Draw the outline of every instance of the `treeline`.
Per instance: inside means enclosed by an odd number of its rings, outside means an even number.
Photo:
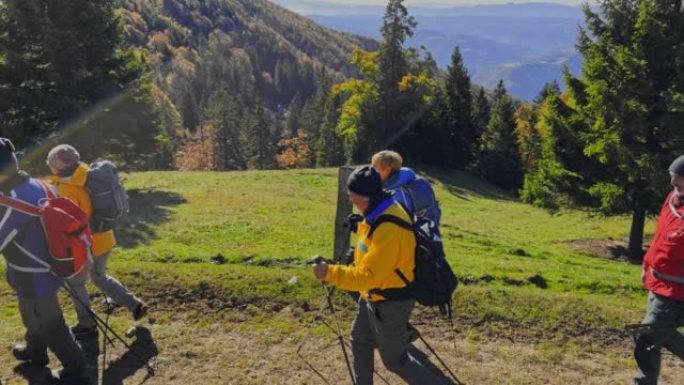
[[[385,148],[393,148],[402,153],[409,161],[471,171],[488,179],[502,188],[515,191],[522,186],[523,172],[516,134],[516,102],[507,92],[502,82],[491,93],[472,85],[459,48],[455,47],[450,64],[445,72],[440,70],[429,52],[423,49],[405,48],[405,41],[412,36],[417,23],[400,0],[388,1],[381,30],[382,38],[379,51],[356,50],[351,58],[360,75],[334,85],[330,96],[339,113],[336,131],[343,139],[343,158],[345,162],[366,162],[373,153]]]
[[[582,76],[577,78],[565,73],[565,91],[561,93],[556,85],[548,86],[534,105],[522,105],[518,111],[518,131],[525,167],[525,178],[521,196],[525,201],[552,208],[571,203],[597,207],[606,213],[631,212],[633,218],[629,242],[629,254],[635,258],[641,257],[644,222],[647,214],[656,212],[661,208],[662,198],[669,187],[667,171],[671,162],[684,152],[684,16],[682,1],[645,0],[637,2],[602,0],[598,11],[585,7],[587,30],[581,30],[577,46],[584,59]]]
[[[355,51],[352,62],[359,68],[359,77],[334,85],[331,94],[340,105],[337,131],[344,139],[346,161],[365,162],[373,151],[387,147],[397,149],[413,161],[468,170],[505,189],[518,192],[524,201],[552,209],[575,205],[595,207],[608,214],[630,212],[633,218],[628,253],[635,258],[641,257],[645,217],[659,209],[662,197],[668,188],[667,170],[671,161],[684,152],[684,18],[682,1],[645,0],[637,2],[602,0],[596,10],[585,6],[586,29],[580,30],[577,47],[584,58],[582,75],[576,78],[566,71],[563,92],[557,83],[543,87],[534,103],[518,103],[508,96],[502,82],[490,95],[478,88],[473,90],[459,50],[455,49],[445,77],[441,76],[429,53],[403,48],[404,42],[412,34],[415,23],[400,0],[390,0],[384,18],[380,50],[372,52]]]
[[[439,69],[428,51],[404,46],[417,26],[401,0],[389,0],[383,20],[380,43],[326,29],[265,0],[3,0],[0,5],[0,134],[13,138],[26,151],[24,162],[43,169],[44,152],[54,143],[68,141],[78,146],[85,158],[110,157],[130,169],[226,170],[333,166],[367,161],[373,152],[390,147],[401,152],[408,161],[470,171],[536,205],[554,209],[573,204],[596,207],[607,213],[633,212],[630,252],[640,255],[645,216],[658,209],[658,199],[667,188],[665,172],[670,161],[682,152],[684,107],[684,17],[681,0],[601,1],[597,9],[586,8],[586,29],[580,31],[577,47],[585,59],[581,77],[566,73],[562,91],[559,84],[547,84],[533,103],[520,103],[507,94],[503,83],[489,92],[472,84],[457,46],[446,71]]]

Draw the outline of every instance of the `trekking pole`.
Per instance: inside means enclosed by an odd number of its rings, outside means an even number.
[[[306,336],[300,344],[296,352],[299,358],[320,378],[327,384],[332,385],[325,376],[318,371],[304,356],[301,352],[305,343],[307,338],[311,335],[309,331],[309,335]],[[324,298],[319,305],[318,310],[311,323],[310,330],[311,330],[318,320],[331,331],[336,334],[336,330],[322,317],[322,313],[326,305],[327,300]],[[374,367],[373,371],[376,376],[384,383],[387,385],[391,385]],[[345,340],[345,345],[351,350],[351,345]],[[331,289],[331,294],[332,296],[336,290],[333,286]]]
[[[383,382],[387,385],[390,385],[389,381],[385,378],[374,368],[373,371],[376,376]],[[324,320],[323,319],[321,323],[329,329],[334,332],[335,331],[333,327],[328,323]],[[345,345],[351,350],[351,346],[345,340]]]
[[[106,366],[107,346],[108,344],[114,347],[114,342],[109,336],[106,331],[106,330],[90,312],[88,312],[89,316],[95,321],[95,325],[98,330],[103,334],[103,348],[102,367],[100,372],[98,372],[98,384],[103,385],[104,383],[104,375]],[[72,285],[65,280],[66,285],[62,285],[67,292],[73,298],[75,298],[78,303],[87,310],[92,310],[85,306],[85,305],[81,299],[75,295]]]
[[[357,385],[348,354],[346,348],[343,335],[342,334],[338,318],[336,313],[334,307],[332,300],[332,291],[323,282],[322,284],[326,293],[326,299],[328,307],[335,322],[336,326],[337,335],[345,360],[350,376],[353,385]]]
[[[301,352],[301,350],[303,346],[301,343],[296,352],[298,356],[308,367],[311,370],[320,378],[324,381],[324,383],[328,385],[332,385],[323,374],[319,371],[307,360],[306,359]]]
[[[314,367],[304,356],[301,352],[307,339],[310,337],[311,331],[319,318],[322,318],[322,313],[326,304],[326,299],[324,298],[321,302],[315,315],[312,321],[310,326],[309,331],[302,341],[299,345],[297,349],[296,353],[301,360],[319,377],[328,385],[332,385],[323,374]]]
[[[349,373],[351,381],[353,385],[357,385],[345,344],[343,335],[342,334],[338,318],[336,314],[332,300],[332,295],[334,291],[334,288],[330,288],[324,283],[326,282],[321,282],[323,286],[325,293],[325,298],[332,316],[335,321],[336,325],[336,329],[337,335],[344,357]],[[328,263],[328,261],[323,257],[319,255],[315,255],[309,262],[315,265],[322,263]]]
[[[456,383],[456,385],[465,385],[465,383],[461,382],[451,370],[443,360],[432,347],[423,337],[416,327],[409,323],[410,326],[414,329],[417,334],[419,338],[428,349],[437,359],[440,363],[447,371],[449,373]]]
[[[107,332],[103,330],[103,339],[102,337],[103,351],[102,361],[101,372],[101,376],[99,380],[100,385],[104,385],[105,369],[107,365],[107,344],[109,337],[106,333]]]
[[[646,331],[666,329],[684,327],[684,321],[679,321],[677,322],[667,322],[657,323],[635,324],[627,324],[624,326],[625,330],[633,333],[637,333]]]
[[[113,341],[112,341],[104,328],[102,328],[103,338],[103,346],[102,369],[102,375],[101,384],[104,385],[104,376],[107,360],[107,347],[108,343],[114,346]],[[107,301],[107,296],[103,293],[105,299],[105,303],[107,307],[105,320],[105,324],[109,326],[109,319],[111,315],[115,308]]]
[[[105,330],[109,331],[118,341],[120,341],[137,360],[146,367],[148,375],[153,376],[155,375],[155,370],[151,367],[149,363],[138,355],[127,342],[96,314],[90,307],[86,306],[82,300],[77,296],[72,286],[68,281],[64,281],[63,285],[64,289],[84,307],[89,315],[93,318],[97,326],[103,333],[113,346],[113,340],[107,335]]]

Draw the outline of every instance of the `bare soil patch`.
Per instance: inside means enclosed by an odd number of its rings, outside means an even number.
[[[589,255],[606,259],[611,260],[626,262],[634,264],[640,264],[642,261],[634,259],[629,256],[627,248],[628,244],[625,240],[607,239],[582,239],[566,242],[572,247]],[[644,250],[647,248],[648,244],[645,244]]]

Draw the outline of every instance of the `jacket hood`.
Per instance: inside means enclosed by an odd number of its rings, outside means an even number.
[[[53,175],[49,177],[49,180],[54,183],[65,184],[74,186],[81,187],[85,186],[87,179],[87,174],[89,170],[89,166],[84,163],[80,163],[74,172],[70,177],[61,177]]]

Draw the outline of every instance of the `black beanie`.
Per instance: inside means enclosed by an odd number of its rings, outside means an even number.
[[[383,185],[380,176],[377,171],[370,166],[363,166],[354,170],[348,179],[347,184],[348,190],[362,196],[371,197],[379,195],[383,193]]]
[[[10,174],[18,170],[18,164],[15,152],[15,148],[13,144],[9,139],[0,137],[0,173]]]
[[[669,172],[670,171],[680,176],[684,177],[684,155],[682,155],[675,159],[672,163],[669,168]]]

